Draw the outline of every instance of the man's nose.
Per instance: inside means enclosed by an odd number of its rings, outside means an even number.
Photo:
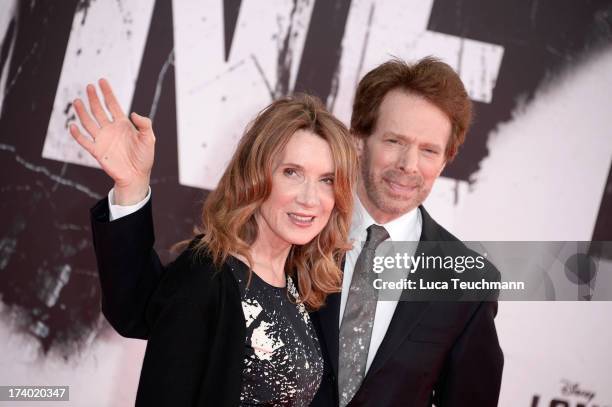
[[[419,158],[418,149],[414,146],[408,146],[399,154],[397,162],[396,167],[401,170],[408,173],[415,172],[417,171]]]
[[[319,201],[318,193],[318,189],[316,181],[305,181],[301,186],[300,190],[297,196],[297,203],[306,207],[312,207],[317,205]]]

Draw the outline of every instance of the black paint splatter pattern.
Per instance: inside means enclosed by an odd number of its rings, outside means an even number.
[[[319,386],[323,371],[323,362],[317,337],[307,312],[303,304],[295,302],[300,297],[290,277],[287,277],[287,286],[281,288],[270,285],[253,273],[247,288],[249,270],[245,264],[236,259],[231,259],[232,270],[239,284],[246,327],[245,350],[240,401],[241,406],[281,405],[286,406],[309,406]]]

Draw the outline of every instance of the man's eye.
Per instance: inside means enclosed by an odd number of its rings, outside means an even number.
[[[397,144],[398,142],[398,140],[394,139],[387,139],[386,141],[391,144]]]

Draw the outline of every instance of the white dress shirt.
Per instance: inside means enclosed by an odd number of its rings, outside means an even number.
[[[354,244],[352,249],[347,253],[345,261],[341,297],[339,324],[341,323],[355,265],[363,244],[367,238],[367,228],[373,224],[377,224],[360,202],[359,198],[355,197],[353,216],[349,235]],[[381,225],[387,230],[391,241],[418,241],[421,235],[422,227],[422,217],[419,209],[415,208],[411,211],[390,222]],[[367,372],[385,335],[397,305],[398,301],[386,300],[377,302],[366,366]]]
[[[141,208],[149,201],[151,194],[151,189],[149,185],[147,194],[143,200],[133,205],[116,205],[114,202],[114,188],[111,189],[108,195],[109,215],[109,220],[112,221],[131,214],[135,212]]]
[[[344,268],[341,297],[339,325],[340,325],[346,303],[355,264],[362,248],[361,244],[367,239],[367,228],[371,225],[376,223],[361,203],[358,197],[355,197],[354,209],[349,236],[354,243],[353,249],[347,252]],[[367,372],[385,335],[397,305],[398,301],[386,300],[377,302],[374,321],[366,365]],[[415,209],[392,221],[382,225],[388,231],[391,241],[418,241],[421,235],[422,227],[422,216],[419,210]],[[144,199],[136,204],[128,206],[114,205],[114,188],[109,192],[108,197],[110,212],[110,221],[115,220],[135,212],[141,208],[149,201],[151,194],[151,187]]]

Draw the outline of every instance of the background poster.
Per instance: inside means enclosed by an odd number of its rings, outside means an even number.
[[[476,106],[476,120],[457,159],[445,170],[425,205],[434,218],[463,240],[612,240],[612,135],[609,128],[612,87],[612,3],[608,0],[441,1],[311,0],[229,0],[35,1],[1,0],[0,5],[0,243],[0,384],[70,384],[71,405],[132,406],[145,343],[116,336],[100,313],[98,284],[87,209],[108,193],[112,183],[69,135],[66,125],[76,117],[69,101],[83,96],[85,84],[103,76],[111,81],[124,108],[152,117],[158,145],[152,183],[158,252],[166,260],[171,258],[168,247],[191,234],[207,190],[213,188],[248,120],[275,97],[302,90],[319,95],[342,120],[348,123],[354,88],[364,72],[392,56],[412,60],[435,54],[459,71]],[[569,405],[612,406],[608,367],[612,366],[610,302],[529,303],[501,303],[496,321],[505,360],[500,406],[547,406],[561,399]],[[612,276],[600,273],[594,287],[610,287]]]

